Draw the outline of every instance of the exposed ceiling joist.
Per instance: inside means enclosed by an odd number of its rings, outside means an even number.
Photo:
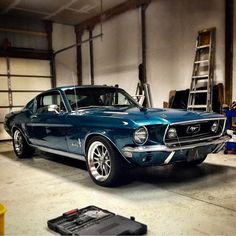
[[[19,4],[21,0],[13,0],[15,1],[11,3],[7,8],[2,11],[1,10],[1,14],[5,14],[10,10]]]
[[[136,8],[142,5],[147,5],[152,1],[150,0],[129,0],[116,6],[103,12],[103,13],[97,15],[89,19],[82,22],[75,26],[75,30],[76,32],[85,30],[86,29],[93,27],[97,24],[101,22],[102,21],[100,20],[105,21],[115,16],[125,12],[132,9]]]
[[[54,16],[66,9],[70,7],[73,3],[77,2],[77,0],[70,0],[69,2],[62,6],[54,12],[49,15],[43,19],[50,19]]]

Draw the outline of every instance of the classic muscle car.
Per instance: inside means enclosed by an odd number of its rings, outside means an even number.
[[[215,113],[197,112],[182,110],[145,108],[141,106],[128,94],[120,88],[105,86],[68,86],[52,89],[40,94],[33,99],[20,111],[7,114],[4,123],[5,129],[13,138],[14,153],[20,158],[31,157],[34,153],[35,148],[47,152],[75,158],[86,161],[89,174],[95,183],[102,186],[112,186],[118,184],[124,175],[125,168],[129,165],[149,166],[154,165],[164,165],[179,162],[184,162],[189,165],[197,165],[203,162],[209,153],[219,152],[229,138],[225,133],[225,116]]]

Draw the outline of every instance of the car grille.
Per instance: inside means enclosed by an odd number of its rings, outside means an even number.
[[[165,138],[164,136],[164,141],[167,146],[173,146],[171,147],[178,146],[187,145],[195,143],[203,142],[203,140],[208,141],[206,140],[211,140],[220,136],[221,136],[224,130],[225,124],[225,118],[220,118],[222,119],[217,119],[203,120],[187,122],[180,123],[170,124],[166,131]],[[176,128],[177,137],[175,138],[169,138],[168,135],[168,130],[172,128]],[[212,133],[211,128],[214,122],[218,122],[219,123],[219,127],[217,131]]]

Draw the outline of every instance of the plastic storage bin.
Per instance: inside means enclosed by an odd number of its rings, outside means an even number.
[[[236,130],[235,125],[233,121],[233,119],[236,119],[236,110],[234,109],[230,109],[232,110],[225,110],[224,112],[227,118],[226,123],[226,129],[232,130],[234,134],[233,135],[231,139],[225,144],[225,149],[224,154],[225,154],[229,153],[227,152],[231,150],[236,150],[236,136],[235,134]]]

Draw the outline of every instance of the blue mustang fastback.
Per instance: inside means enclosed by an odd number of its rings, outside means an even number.
[[[35,148],[45,151],[86,161],[89,174],[95,183],[102,186],[113,186],[119,183],[123,177],[127,166],[132,165],[146,166],[171,164],[172,163],[183,162],[190,166],[202,163],[208,154],[220,151],[228,139],[225,133],[225,117],[219,114],[202,112],[194,112],[181,110],[145,108],[140,106],[130,95],[120,88],[104,86],[70,86],[57,88],[41,93],[33,99],[20,111],[7,114],[4,123],[5,130],[13,137],[13,143],[15,154],[20,158],[31,157],[34,153]]]

